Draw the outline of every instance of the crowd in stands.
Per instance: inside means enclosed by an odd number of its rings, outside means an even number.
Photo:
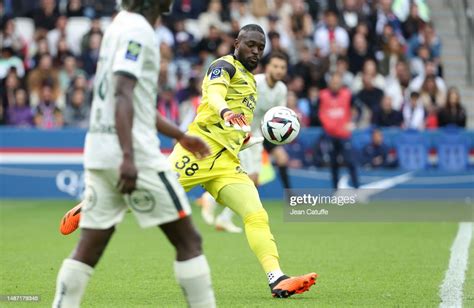
[[[397,127],[416,130],[433,129],[450,125],[466,127],[466,114],[458,89],[443,78],[442,44],[430,19],[430,11],[425,0],[216,0],[204,1],[176,0],[171,15],[157,21],[154,27],[161,54],[161,64],[157,110],[178,124],[185,123],[190,111],[199,104],[201,81],[210,63],[218,57],[231,53],[233,42],[241,26],[250,23],[261,24],[267,34],[267,45],[263,62],[256,72],[263,72],[263,65],[271,52],[278,51],[288,56],[289,70],[285,81],[289,89],[288,106],[300,114],[302,126],[321,126],[318,116],[319,91],[327,87],[334,74],[340,76],[342,85],[350,90],[352,98],[353,120],[356,127]],[[105,28],[104,20],[109,22],[115,13],[113,1],[61,0],[19,1],[3,0],[0,5],[1,26],[0,41],[1,52],[0,63],[0,124],[49,129],[69,126],[87,128],[99,49]],[[69,31],[68,24],[78,18],[90,18],[90,28],[78,37]],[[34,33],[31,39],[25,38],[16,23],[16,17],[30,17],[34,25]]]

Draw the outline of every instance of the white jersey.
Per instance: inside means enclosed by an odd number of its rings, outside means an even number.
[[[137,80],[133,95],[134,114],[132,131],[134,158],[137,168],[151,168],[159,170],[169,169],[169,165],[164,155],[160,152],[156,126],[156,112],[157,83],[159,68],[159,52],[157,46],[155,34],[151,26],[142,15],[121,10],[106,31],[102,41],[97,69],[89,130],[86,137],[85,146],[85,169],[105,169],[118,168],[122,162],[123,156],[115,126],[115,111],[116,101],[114,97],[115,87],[114,74],[121,74]]]
[[[261,122],[266,112],[270,109],[277,106],[287,106],[287,95],[288,91],[286,85],[281,81],[277,81],[275,85],[271,88],[266,81],[265,74],[256,74],[255,78],[257,85],[257,102],[251,127],[252,127],[252,134],[255,136],[262,136],[261,129]]]

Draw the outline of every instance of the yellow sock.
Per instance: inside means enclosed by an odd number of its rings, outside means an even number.
[[[250,247],[258,259],[266,274],[280,269],[278,252],[274,238],[270,230],[268,216],[260,201],[257,190],[254,185],[240,184],[228,184],[219,191],[218,200],[219,203],[229,207],[243,219],[247,239]]]

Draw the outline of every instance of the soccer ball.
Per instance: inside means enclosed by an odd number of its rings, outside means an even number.
[[[279,106],[269,109],[265,114],[263,120],[261,124],[261,128],[263,135],[265,139],[274,144],[279,145],[286,144],[292,142],[297,136],[300,130],[300,124],[296,113],[292,110],[286,107]]]

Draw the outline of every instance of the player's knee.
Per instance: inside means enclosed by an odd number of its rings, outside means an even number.
[[[90,232],[84,229],[79,243],[72,255],[72,258],[83,263],[87,264],[92,267],[96,265],[100,259],[109,241],[115,230],[113,227],[107,230],[96,231],[96,230]]]
[[[257,211],[249,214],[244,217],[244,224],[246,228],[251,227],[261,228],[264,227],[268,227],[269,222],[268,215],[265,209],[261,209]]]

